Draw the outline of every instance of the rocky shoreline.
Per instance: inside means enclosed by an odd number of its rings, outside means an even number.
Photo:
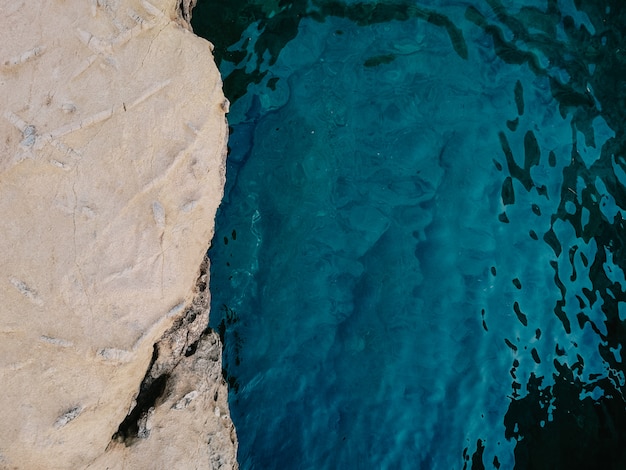
[[[237,439],[228,411],[227,388],[221,373],[221,346],[215,333],[206,329],[209,305],[207,250],[214,228],[214,216],[222,197],[225,177],[228,101],[223,97],[221,79],[211,56],[211,44],[189,32],[189,14],[195,2],[168,0],[50,0],[34,10],[24,1],[3,2],[3,40],[0,46],[0,95],[4,104],[0,118],[0,213],[2,217],[0,313],[0,381],[4,384],[0,408],[4,423],[0,431],[0,468],[14,469],[119,468],[236,468]]]

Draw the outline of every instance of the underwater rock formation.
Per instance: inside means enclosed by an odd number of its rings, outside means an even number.
[[[277,3],[265,0],[199,1],[194,20],[194,31],[214,41],[232,111],[227,193],[217,219],[216,237],[221,247],[212,251],[214,303],[213,323],[225,339],[225,369],[231,389],[231,405],[240,440],[240,461],[261,468],[358,466],[408,468],[626,468],[626,251],[626,135],[624,131],[626,94],[626,4],[619,0],[478,1],[474,2],[289,0]],[[286,399],[274,400],[277,388]]]

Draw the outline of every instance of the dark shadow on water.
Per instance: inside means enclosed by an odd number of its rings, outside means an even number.
[[[467,8],[466,18],[492,37],[496,54],[507,64],[527,64],[537,75],[548,76],[552,95],[557,102],[562,116],[572,118],[571,161],[564,169],[560,203],[557,212],[551,215],[552,226],[559,220],[572,225],[577,237],[587,243],[594,240],[598,249],[586,272],[577,273],[573,260],[577,247],[569,252],[574,281],[577,275],[586,275],[594,288],[575,293],[581,309],[599,304],[605,318],[601,329],[582,312],[572,315],[576,308],[565,303],[566,289],[560,278],[556,262],[551,262],[562,297],[555,300],[553,311],[568,335],[576,322],[581,329],[588,323],[596,334],[599,352],[607,367],[607,375],[586,373],[583,357],[556,344],[556,356],[576,356],[575,363],[554,359],[553,385],[543,386],[544,377],[531,376],[527,384],[514,383],[511,403],[504,419],[506,438],[515,440],[515,469],[626,469],[626,410],[624,374],[626,324],[619,314],[619,307],[626,299],[622,284],[609,279],[606,272],[613,263],[624,272],[626,268],[626,228],[619,210],[611,221],[603,211],[607,194],[597,187],[598,179],[603,183],[609,195],[622,210],[626,207],[626,191],[612,167],[626,168],[626,143],[624,129],[626,121],[626,63],[624,26],[626,22],[626,4],[620,1],[575,1],[576,8],[587,15],[595,31],[591,32],[583,25],[576,27],[573,17],[562,15],[555,0],[547,0],[545,9],[523,8],[517,13],[509,13],[498,0],[488,0],[481,8]],[[538,189],[530,177],[529,168],[541,157],[531,132],[525,136],[525,167],[517,166],[505,138],[501,133],[509,174],[503,183],[502,196],[504,204],[515,204],[510,178],[519,180],[527,191]],[[597,146],[592,121],[601,115],[616,136],[602,143],[600,157],[588,167],[579,152],[583,146]],[[561,243],[551,228],[542,238],[553,250],[556,257],[563,256]],[[484,468],[481,445],[480,441],[470,463],[472,469]],[[522,90],[516,85],[515,96],[519,114],[523,114]],[[558,69],[568,72],[569,80],[564,82],[555,75]],[[549,61],[547,68],[541,65],[536,51],[541,52]],[[559,40],[556,33],[559,26],[566,32],[567,41]],[[574,190],[582,179],[585,185],[579,196]],[[583,223],[583,209],[588,211],[588,222]],[[514,38],[507,42],[505,31]],[[579,135],[584,136],[584,143],[577,140]],[[552,168],[554,156],[549,155]]]
[[[235,102],[245,94],[249,83],[260,84],[267,74],[269,70],[262,70],[260,58],[269,55],[268,66],[274,65],[281,51],[297,34],[300,21],[307,17],[322,22],[328,17],[346,18],[361,26],[393,21],[405,21],[414,17],[444,28],[449,36],[454,49],[460,57],[467,59],[468,50],[462,32],[449,18],[431,9],[420,7],[413,3],[405,1],[378,3],[359,2],[350,4],[331,0],[300,0],[275,2],[258,0],[235,0],[228,2],[200,0],[194,10],[192,24],[196,34],[207,38],[215,45],[214,56],[219,68],[224,60],[235,65],[234,70],[224,77],[224,92],[231,102]],[[245,46],[248,40],[244,36],[244,31],[253,24],[261,33],[254,45],[254,56],[245,53]],[[373,62],[366,64],[371,66],[390,62],[392,58],[374,58]],[[249,71],[249,63],[254,65],[253,71]],[[268,83],[269,88],[276,85]],[[241,43],[239,47],[232,46]]]

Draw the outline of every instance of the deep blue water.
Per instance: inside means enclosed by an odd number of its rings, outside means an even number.
[[[434,0],[421,2],[285,1],[205,1],[194,10],[194,29],[213,41],[229,98],[231,135],[226,189],[211,249],[212,325],[224,338],[224,374],[230,385],[230,407],[239,438],[239,461],[242,469],[299,469],[626,468],[626,417],[623,343],[626,339],[625,217],[626,9],[617,1]]]

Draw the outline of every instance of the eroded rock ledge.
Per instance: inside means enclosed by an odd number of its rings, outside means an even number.
[[[152,458],[162,456],[166,448],[169,468],[237,468],[236,455],[237,442],[235,430],[228,411],[227,390],[222,374],[221,357],[221,344],[217,333],[207,328],[210,302],[210,294],[208,288],[208,258],[204,259],[196,286],[194,300],[176,320],[173,325],[154,346],[151,363],[134,400],[132,408],[118,428],[105,452],[90,468],[113,468],[122,461],[127,469],[156,467],[146,465]]]
[[[1,0],[3,13],[0,49],[0,216],[3,222],[0,237],[0,378],[4,390],[0,403],[0,468],[36,469],[99,468],[236,468],[236,437],[228,413],[225,385],[221,376],[221,349],[217,335],[205,329],[209,307],[205,259],[201,273],[197,273],[213,231],[214,215],[223,193],[227,129],[224,115],[228,108],[208,44],[185,29],[192,0],[49,0],[34,7],[26,1]]]

